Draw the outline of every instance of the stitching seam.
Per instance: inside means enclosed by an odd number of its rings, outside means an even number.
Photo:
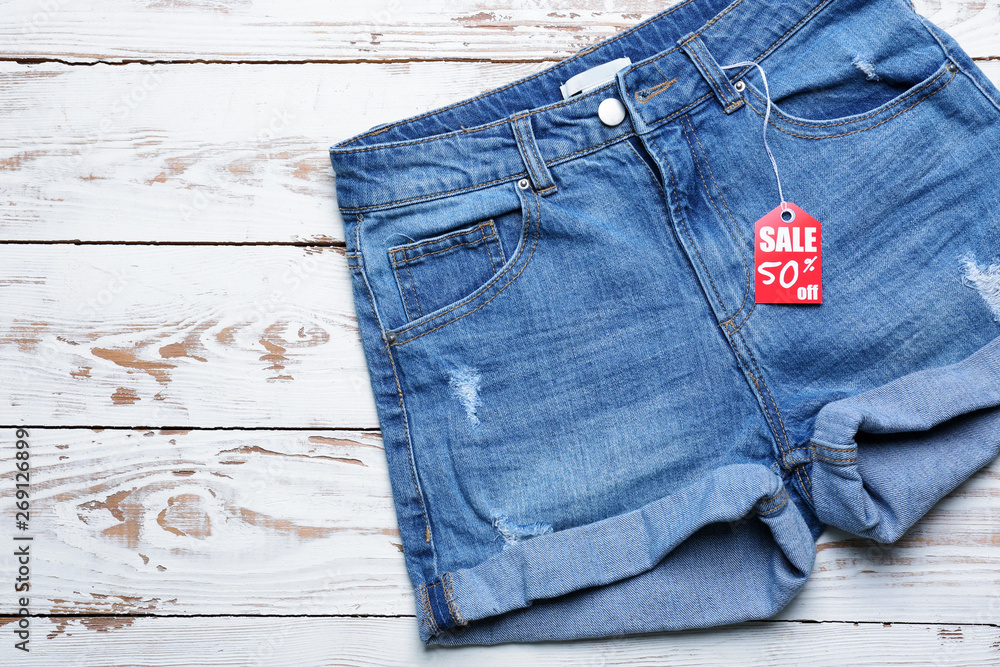
[[[388,251],[390,255],[397,252],[403,252],[406,260],[405,250],[411,249],[423,246],[428,244],[435,243],[455,237],[480,231],[482,227],[493,225],[493,219],[489,219],[469,229],[456,231],[452,233],[440,237],[419,242],[391,247]],[[404,261],[402,260],[394,260],[397,261]]]
[[[807,466],[803,466],[798,468],[801,473],[805,475],[806,480],[808,484],[801,487],[805,493],[809,501],[812,503],[813,499],[811,491],[812,485],[811,479],[807,470]]]
[[[688,240],[707,276],[721,308],[724,314],[728,317],[725,306],[703,259],[688,230],[686,222],[683,216],[678,215],[686,236]],[[679,208],[679,200],[677,196],[677,190],[675,178],[672,167],[658,146],[653,143],[650,145],[660,154],[663,161],[667,166],[671,176],[671,186],[675,201],[678,202],[678,210]]]
[[[537,187],[543,186],[546,191],[554,187],[553,181],[547,175],[544,161],[541,159],[533,133],[529,127],[523,127],[526,123],[530,123],[530,119],[524,123],[518,122],[514,122],[514,128],[518,136],[519,143],[523,146],[529,174]]]
[[[352,212],[391,208],[407,203],[442,197],[453,194],[483,189],[495,184],[507,181],[515,181],[531,175],[526,172],[520,172],[513,175],[499,178],[489,182],[471,185],[444,192],[433,193],[412,198],[368,206],[352,208],[348,207],[339,209],[343,212]],[[636,136],[634,131],[615,137],[596,145],[554,158],[548,165],[556,165],[570,158],[583,154],[593,153],[611,144]],[[544,190],[538,190],[538,194],[544,194],[557,188],[555,184]],[[693,105],[710,96],[710,93],[691,105]]]
[[[756,394],[760,399],[764,405],[762,411],[774,437],[779,453],[782,454],[782,445],[778,429],[771,414],[771,409],[761,391],[760,385],[760,381],[750,368],[746,360],[738,350],[735,341],[731,339],[731,346],[739,363],[745,370],[753,384]],[[773,466],[780,466],[780,459]]]
[[[450,572],[446,572],[441,575],[441,580],[443,584],[444,595],[449,608],[449,612],[458,625],[466,625],[466,622],[460,612],[458,606],[457,601],[454,594]]]
[[[760,381],[763,385],[765,390],[770,398],[776,416],[781,429],[781,433],[784,439],[784,450],[782,454],[791,447],[790,442],[781,417],[779,407],[765,380],[754,356],[750,348],[742,334],[739,334],[739,338],[746,349],[747,353],[751,360],[760,377]]]
[[[835,459],[827,457],[816,452],[815,457],[829,463],[839,465],[849,465],[855,463],[859,460],[857,457],[848,459]]]
[[[814,442],[811,442],[811,447],[823,449],[835,452],[842,452],[847,453],[852,452],[857,450],[857,445],[846,448],[839,448],[820,445]],[[810,447],[804,447],[807,449]]]
[[[411,266],[407,263],[407,272],[409,276],[410,283],[410,287],[412,291],[414,299],[415,304],[419,315],[422,316],[422,307],[419,301],[416,284],[412,276]]]
[[[763,516],[769,515],[779,511],[787,505],[789,498],[789,496],[783,487],[778,493],[773,496],[761,500],[760,503],[765,505],[775,501],[779,497],[781,497],[781,503],[770,509],[762,511],[758,511],[758,515]]]
[[[429,598],[426,584],[421,584],[418,590],[421,600],[421,607],[425,618],[428,622],[432,635],[437,635],[440,631],[433,613],[430,607]]]
[[[533,79],[546,73],[551,72],[583,55],[623,37],[694,0],[686,1],[624,32],[613,38],[581,52],[550,69],[474,98],[406,120],[401,121],[380,130],[358,136],[339,145],[345,146],[360,139],[387,131],[391,128],[437,114],[499,92]],[[512,119],[504,119],[475,129],[458,131],[414,141],[393,143],[391,147],[420,144],[449,137],[481,131],[510,121]],[[754,60],[759,60],[768,54],[784,41],[786,37],[809,19],[832,0],[824,0],[787,31]],[[608,85],[557,104],[528,112],[518,118],[555,109],[583,98],[599,94],[612,85]],[[443,192],[377,205],[353,208],[341,208],[342,212],[375,209],[448,194],[449,192]],[[711,96],[711,92],[661,119],[649,122],[650,129],[677,116]],[[470,190],[529,174],[518,174],[512,177],[505,177],[481,184],[459,188],[450,192]],[[382,149],[387,145],[380,145],[358,149],[346,150],[331,148],[330,153],[345,154]],[[691,37],[697,36],[741,2],[738,0],[725,11],[711,20]],[[678,46],[662,53],[647,64],[653,64],[660,59],[678,50]],[[626,71],[626,75],[638,68],[639,63]],[[585,149],[569,155],[579,154],[592,149]],[[553,159],[553,163],[568,156]]]
[[[707,56],[706,50],[700,39],[691,43],[690,49],[690,53],[701,67],[702,71],[706,73],[709,79],[709,85],[724,104],[725,110],[730,111],[736,108],[742,103],[742,99],[738,97],[734,99],[729,96],[727,91],[723,85],[719,81],[718,73],[715,67],[708,67],[703,60],[703,55]],[[730,81],[726,77],[725,81],[731,87]]]
[[[404,264],[409,264],[418,259],[435,254],[449,251],[463,246],[481,244],[497,237],[496,232],[492,232],[468,241],[452,244],[445,248],[440,249],[427,252],[397,260],[391,260],[390,264],[394,267]]]
[[[425,526],[428,536],[430,536],[430,528],[429,519],[423,499],[416,472],[412,444],[406,411],[403,399],[403,394],[390,347],[383,333],[383,340],[385,344],[385,352],[395,379],[398,396],[398,405],[401,411],[406,438],[411,475],[417,497],[425,522]],[[376,312],[372,294],[366,279],[364,283],[373,314]],[[434,545],[432,541],[428,540],[431,544],[432,555],[434,552]]]
[[[494,275],[497,271],[493,256],[493,252],[491,248],[491,245],[488,240],[485,244],[485,248],[487,252],[491,267],[491,271]],[[502,251],[501,254],[501,267],[503,263],[502,258]],[[492,237],[483,237],[486,238],[494,238]],[[500,250],[498,243],[498,251]]]
[[[827,127],[833,127],[863,121],[886,112],[901,104],[911,97],[921,92],[932,85],[939,79],[947,73],[947,69],[942,69],[938,74],[914,89],[887,107],[877,109],[857,118],[836,122],[827,122],[823,121],[807,122],[795,121],[779,110],[776,110],[775,115],[779,117],[785,122],[792,124],[819,129]],[[750,91],[761,103],[766,101],[751,87]]]
[[[407,319],[412,319],[407,302],[406,293],[407,295],[407,288],[404,284],[402,277],[398,271],[393,271],[394,276],[400,293],[401,299]],[[412,274],[409,278],[412,284]]]
[[[524,112],[519,115],[472,128],[463,128],[459,130],[424,138],[390,143],[346,150],[334,147],[329,150],[329,154],[344,155],[388,149],[394,149],[406,146],[412,146],[462,135],[478,133],[523,118],[557,109],[584,99],[601,94],[615,84],[610,83],[586,93],[582,93],[567,100]],[[435,113],[446,110],[442,109]]]
[[[750,316],[753,312],[757,304],[755,301],[747,312],[743,321],[731,332],[734,334],[738,333],[748,321]]]
[[[958,73],[955,73],[938,88],[922,97],[909,106],[882,120],[872,125],[847,132],[838,134],[826,134],[815,136],[799,134],[792,132],[777,125],[773,119],[769,119],[769,123],[778,130],[793,137],[813,140],[817,140],[841,137],[873,129],[891,120],[905,112],[913,108],[945,88],[955,77]],[[763,116],[753,105],[747,105],[762,118]],[[822,129],[829,126],[814,126],[815,129]],[[887,111],[893,107],[889,107],[878,114]],[[787,118],[783,118],[783,121],[790,122]],[[844,121],[847,122],[856,122],[854,121]],[[802,122],[797,124],[804,125]],[[937,80],[936,77],[932,82]],[[757,97],[756,93],[753,94]]]
[[[665,198],[665,194],[659,180],[655,175],[649,166],[632,145],[631,142],[625,142],[628,146],[647,170],[651,177],[654,183],[658,188]]]
[[[732,228],[719,209],[705,180],[698,156],[685,133],[685,138],[687,142],[700,177],[709,200],[736,245],[744,265],[746,280],[745,290],[742,303],[728,320],[733,321],[744,308],[749,297],[751,275],[749,266],[743,246],[746,242],[746,238],[742,233],[732,212],[725,201],[724,197],[708,161],[707,154],[697,135],[690,117],[686,116],[681,120],[686,122],[701,149],[702,158],[707,168],[714,186],[722,199],[725,207],[733,223]],[[739,232],[742,243],[732,231],[734,226]]]

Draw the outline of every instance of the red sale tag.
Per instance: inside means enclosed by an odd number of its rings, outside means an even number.
[[[784,211],[781,204],[755,223],[755,303],[822,304],[822,271],[821,224],[793,203],[785,202]]]

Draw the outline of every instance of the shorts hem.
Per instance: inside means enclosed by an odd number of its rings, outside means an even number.
[[[882,542],[894,542],[944,496],[1000,453],[1000,336],[965,359],[951,365],[911,373],[879,387],[826,405],[818,413],[810,445],[812,454],[812,491],[819,520],[848,532]]]
[[[586,588],[605,586],[650,570],[700,528],[717,522],[735,522],[754,515],[768,527],[795,574],[796,585],[804,584],[815,558],[815,544],[806,523],[778,477],[762,464],[733,464],[716,469],[696,483],[632,511],[589,524],[538,536],[516,544],[475,567],[453,571],[417,586],[418,599],[431,602],[418,604],[420,639],[427,644],[491,643],[480,638],[464,640],[462,634],[494,617]],[[674,619],[651,618],[642,620],[642,627],[628,632],[667,630]],[[552,639],[552,635],[536,636],[520,631],[517,641]]]

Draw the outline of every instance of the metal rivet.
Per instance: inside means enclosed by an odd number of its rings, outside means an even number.
[[[397,333],[393,332],[386,332],[385,336],[388,343],[391,344],[395,343],[398,337]]]
[[[787,223],[792,222],[795,218],[795,212],[791,209],[786,209],[781,212],[780,216],[783,221]]]
[[[953,73],[957,71],[958,69],[954,62],[949,62],[946,68],[948,72]]]
[[[740,80],[734,84],[735,91],[739,92],[743,92],[745,89],[746,85],[744,81]]]
[[[524,178],[518,181],[518,187],[523,190],[527,190],[530,186],[530,182],[528,179]]]

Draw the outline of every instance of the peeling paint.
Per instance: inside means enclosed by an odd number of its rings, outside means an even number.
[[[161,347],[159,351],[162,358],[188,357],[203,362],[207,362],[206,358],[190,354],[183,343],[174,343]]]
[[[135,622],[136,616],[85,616],[70,618],[51,618],[55,628],[45,638],[52,639],[63,633],[70,624],[76,622],[85,629],[100,632],[108,632],[129,627]]]
[[[91,352],[97,357],[110,361],[124,368],[141,370],[147,373],[160,383],[165,384],[170,382],[170,377],[166,370],[175,368],[175,364],[142,360],[136,357],[134,353],[136,348],[129,349],[115,348],[92,348]]]
[[[137,499],[130,496],[137,490],[133,488],[126,490],[121,490],[106,497],[104,501],[93,500],[78,505],[79,510],[107,510],[119,523],[101,531],[103,535],[123,543],[130,549],[136,549],[139,543],[139,537],[142,509]],[[82,522],[87,523],[87,516],[79,515]]]
[[[151,185],[154,183],[165,183],[168,179],[181,174],[194,161],[190,160],[186,160],[182,158],[175,157],[173,158],[167,158],[166,161],[169,171],[162,171],[154,178],[146,181],[147,185]]]
[[[211,522],[210,517],[204,506],[204,500],[196,494],[182,494],[168,499],[168,507],[164,508],[157,516],[157,522],[164,530],[180,536],[189,536],[204,540],[211,535]]]
[[[250,323],[242,323],[240,324],[232,325],[224,328],[217,332],[215,335],[217,342],[225,346],[235,346],[235,334],[237,330],[248,325]]]
[[[134,404],[141,399],[133,389],[120,387],[111,395],[112,403],[115,405],[130,405]]]
[[[265,514],[253,511],[247,508],[239,507],[234,510],[234,515],[249,525],[270,529],[277,532],[292,535],[301,540],[321,539],[332,535],[341,530],[340,528],[332,527],[304,526],[286,519],[281,519]],[[376,530],[374,532],[389,532]]]
[[[329,445],[355,447],[361,447],[381,450],[384,448],[378,445],[358,442],[352,440],[322,436],[309,436],[307,440],[311,443]]]
[[[17,170],[26,164],[36,159],[45,153],[41,151],[29,151],[21,153],[12,157],[0,159],[0,170]]]
[[[16,345],[19,351],[26,354],[30,354],[36,352],[38,344],[41,340],[42,335],[48,327],[48,323],[33,321],[27,321],[15,318],[9,328],[9,333],[5,335],[0,335],[0,345],[11,344]]]
[[[261,356],[260,360],[270,364],[264,370],[273,371],[283,371],[292,362],[286,354],[290,348],[304,348],[320,346],[329,342],[329,335],[327,331],[318,325],[308,327],[304,326],[299,327],[294,337],[285,337],[290,325],[285,322],[274,322],[264,331],[259,340],[268,353]],[[277,380],[293,380],[292,376],[286,373],[283,373],[266,378],[269,382]]]
[[[254,453],[259,454],[280,456],[291,458],[324,459],[344,463],[348,463],[367,467],[365,463],[358,459],[347,457],[336,457],[321,455],[295,454],[277,452],[254,445],[255,446],[244,446],[220,451],[218,455],[233,453],[249,454]],[[220,461],[220,463],[237,463],[234,461]],[[243,463],[246,461],[241,461],[238,463]]]
[[[319,167],[308,160],[302,160],[293,164],[295,168],[292,174],[292,177],[308,181],[313,173],[319,171]],[[325,164],[322,166],[325,168]]]

